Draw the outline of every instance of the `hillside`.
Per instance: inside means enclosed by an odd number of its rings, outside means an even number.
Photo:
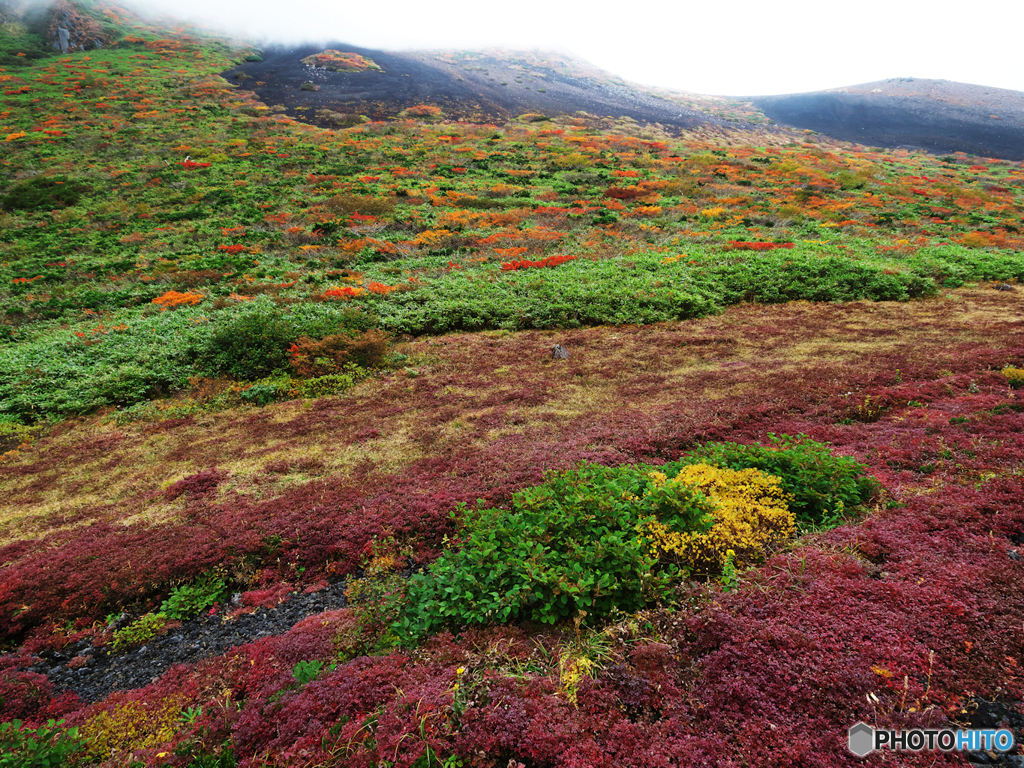
[[[769,144],[800,139],[799,130],[811,130],[841,142],[898,149],[922,150],[935,154],[962,153],[1013,160],[1024,160],[1024,93],[947,81],[901,78],[810,93],[744,98],[715,97],[636,85],[570,56],[550,52],[500,50],[386,52],[333,43],[327,49],[350,51],[378,64],[370,71],[335,71],[302,63],[321,48],[274,48],[260,53],[261,61],[247,62],[223,74],[230,80],[249,84],[262,102],[283,107],[290,116],[327,127],[349,124],[361,115],[374,120],[394,119],[407,109],[426,104],[440,109],[446,119],[479,123],[501,122],[523,114],[537,118],[571,115],[586,120],[588,126],[608,128],[628,120],[679,136],[680,130],[718,141],[730,136],[752,143]]]
[[[1024,739],[1023,598],[1024,321],[1024,166],[992,157],[878,149],[769,125],[748,102],[683,94],[652,96],[575,60],[504,51],[394,55],[360,48],[265,50],[186,26],[160,24],[100,0],[5,17],[0,38],[0,745],[0,763],[139,768],[374,767],[793,766],[1014,764],[1020,754],[905,752],[857,758],[847,749],[847,728],[1005,728]],[[51,47],[60,26],[72,25],[68,52]]]
[[[817,131],[841,140],[872,146],[925,150],[937,154],[959,152],[1024,161],[1024,92],[938,80],[899,78],[818,92],[754,98],[752,102],[774,121],[793,127]]]
[[[679,106],[571,56],[548,52],[503,50],[467,51],[388,52],[355,47],[340,42],[326,45],[326,49],[350,51],[374,61],[379,68],[368,71],[334,71],[302,64],[304,59],[319,52],[320,48],[273,48],[260,52],[261,62],[248,62],[224,74],[226,78],[250,84],[262,102],[286,106],[288,114],[307,120],[323,109],[344,114],[363,114],[374,120],[393,119],[404,110],[424,103],[441,108],[446,119],[480,123],[502,122],[525,113],[550,117],[583,113],[593,119],[608,117],[662,126],[669,129],[704,128],[719,133],[753,127],[745,124],[733,125],[713,115]],[[304,83],[317,89],[303,90]]]

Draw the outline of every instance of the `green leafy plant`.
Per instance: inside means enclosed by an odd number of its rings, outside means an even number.
[[[210,362],[213,375],[223,373],[244,380],[260,379],[286,367],[288,346],[295,334],[293,326],[278,312],[258,307],[256,311],[244,311],[220,326],[210,337],[205,353]]]
[[[293,668],[293,676],[299,685],[304,685],[317,678],[326,663],[321,660],[298,661]],[[336,665],[332,665],[328,668],[333,670]]]
[[[213,605],[224,592],[227,584],[223,576],[210,572],[203,575],[191,584],[175,587],[169,596],[161,605],[160,613],[170,619],[183,620],[189,619]]]
[[[335,639],[340,659],[347,660],[356,656],[382,652],[397,645],[398,639],[391,626],[402,613],[407,587],[407,579],[400,573],[374,568],[371,564],[363,578],[352,580],[345,590],[346,600],[356,619],[353,630],[343,633]]]
[[[461,549],[447,551],[428,572],[416,575],[410,580],[407,608],[393,629],[406,640],[448,624],[502,622],[525,619],[551,624],[584,612],[593,618],[617,609],[630,611],[666,594],[674,575],[672,569],[656,569],[657,559],[636,527],[643,516],[655,517],[672,530],[707,530],[712,523],[710,501],[686,485],[665,484],[645,494],[654,485],[646,467],[612,468],[585,464],[573,471],[550,475],[544,485],[519,491],[514,497],[511,511],[484,507],[459,507],[464,529]]]
[[[726,556],[719,581],[724,591],[728,592],[733,590],[737,584],[738,580],[737,569],[735,563],[735,551],[730,549],[726,552]]]
[[[82,749],[83,745],[79,738],[78,728],[64,729],[64,720],[55,721],[51,718],[46,725],[33,729],[23,727],[22,721],[16,720],[0,724],[0,768],[57,768],[67,765],[74,754]]]

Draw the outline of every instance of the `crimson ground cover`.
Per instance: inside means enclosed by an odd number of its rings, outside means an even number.
[[[215,76],[251,51],[183,29],[159,29],[101,2],[93,8],[123,32],[107,49],[7,65],[0,162],[4,187],[0,260],[0,488],[0,667],[0,717],[38,724],[62,716],[81,727],[92,764],[203,766],[232,752],[243,765],[425,765],[447,757],[475,765],[847,765],[844,730],[859,718],[876,725],[964,723],[976,697],[1019,702],[1023,610],[1020,601],[1022,406],[1003,369],[1024,366],[1020,305],[1022,173],[1017,162],[878,151],[777,132],[674,136],[635,124],[601,132],[585,115],[502,125],[369,123],[333,133],[296,122]],[[459,538],[459,503],[507,504],[515,492],[582,461],[613,465],[666,462],[707,441],[767,442],[770,434],[805,434],[863,462],[884,490],[862,517],[783,548],[729,592],[714,584],[682,584],[675,601],[601,624],[497,626],[433,637],[417,648],[396,648],[375,599],[306,620],[292,631],[171,672],[149,687],[85,705],[26,668],[34,654],[85,639],[110,647],[109,616],[157,610],[170,591],[215,570],[257,604],[332,578],[353,577],[353,597],[401,591],[400,568],[426,566]],[[272,354],[324,348],[337,329],[391,336],[386,365],[374,371],[337,368],[332,381],[264,378],[218,367],[225,337],[261,315],[293,333]],[[296,674],[297,662],[324,662],[310,675]],[[923,754],[902,763],[957,761]]]
[[[538,482],[543,469],[567,467],[582,459],[612,464],[673,458],[693,445],[714,439],[765,440],[769,432],[804,433],[866,463],[886,490],[867,520],[812,537],[743,576],[740,589],[730,593],[698,586],[682,589],[679,606],[623,618],[604,631],[497,628],[430,640],[418,650],[355,658],[301,687],[290,672],[296,661],[337,658],[356,619],[350,610],[309,621],[294,632],[170,674],[152,687],[83,709],[40,695],[33,714],[63,711],[90,728],[129,717],[147,737],[117,745],[156,765],[229,740],[242,763],[311,764],[332,754],[345,765],[412,764],[430,749],[485,764],[644,765],[700,760],[721,764],[745,759],[768,765],[841,765],[853,760],[843,749],[844,728],[860,718],[879,725],[930,724],[963,718],[972,697],[1019,697],[1020,607],[1015,588],[1019,563],[1008,556],[1024,530],[1020,475],[1022,409],[999,369],[1023,355],[1016,296],[976,289],[924,306],[871,304],[743,307],[716,318],[652,328],[591,329],[558,334],[466,335],[419,343],[440,348],[420,375],[368,383],[376,397],[242,417],[252,450],[298,437],[372,442],[415,414],[416,432],[429,454],[390,473],[364,463],[348,478],[313,479],[274,494],[271,485],[231,486],[231,473],[211,466],[157,492],[184,507],[179,525],[114,524],[117,505],[107,506],[108,523],[63,531],[64,548],[37,553],[24,541],[11,545],[7,600],[41,600],[40,616],[62,614],[56,598],[85,593],[89,579],[125,586],[165,576],[159,568],[204,569],[218,559],[260,554],[268,535],[280,535],[280,564],[260,578],[344,572],[365,561],[371,538],[386,536],[426,560],[439,549],[454,503],[480,496],[500,504],[514,489]],[[59,455],[70,467],[127,444],[147,450],[145,434],[88,435],[95,422],[38,447],[40,471]],[[573,380],[596,378],[588,396],[618,399],[617,409],[565,413]],[[183,435],[168,453],[192,453],[201,464],[230,440],[196,444],[188,423],[168,424],[161,436]],[[192,729],[149,721],[167,702],[209,713]],[[69,590],[50,598],[24,581],[40,568],[68,579]],[[133,551],[158,542],[173,549],[166,559],[127,567]],[[555,338],[575,353],[569,361],[546,360],[544,344]],[[44,623],[32,636],[50,644],[74,629]],[[480,359],[515,375],[507,389],[481,370]],[[572,673],[573,659],[598,658],[592,677]],[[133,517],[139,503],[128,498],[118,512]],[[293,470],[279,459],[263,475]]]

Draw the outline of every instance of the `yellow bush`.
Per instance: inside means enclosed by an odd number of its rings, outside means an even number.
[[[694,464],[686,467],[671,480],[656,472],[651,475],[656,488],[668,483],[684,484],[698,489],[713,502],[715,523],[707,532],[676,532],[656,520],[647,520],[642,529],[649,539],[652,551],[660,560],[669,559],[686,566],[694,573],[714,573],[720,571],[730,550],[734,553],[733,561],[738,569],[763,561],[765,550],[784,541],[795,531],[795,519],[788,507],[789,497],[783,492],[778,478],[755,469],[734,470],[716,467],[706,464]]]
[[[1008,366],[1002,369],[1002,374],[1005,376],[1010,387],[1016,389],[1024,388],[1024,368],[1019,368],[1011,366]]]
[[[172,696],[158,701],[130,701],[100,711],[88,720],[80,732],[87,746],[87,755],[94,760],[102,760],[118,755],[124,756],[133,751],[157,746],[171,741],[180,725],[180,717],[186,698],[182,696]]]

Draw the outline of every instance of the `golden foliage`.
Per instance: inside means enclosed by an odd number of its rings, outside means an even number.
[[[172,739],[180,724],[180,717],[185,698],[182,694],[154,701],[130,701],[100,710],[85,723],[80,732],[87,746],[88,757],[98,760],[164,744]]]
[[[737,567],[745,567],[763,560],[766,550],[786,540],[795,531],[795,519],[787,504],[789,499],[780,486],[778,478],[753,469],[735,470],[720,468],[705,464],[694,464],[686,467],[671,480],[659,472],[650,473],[656,489],[668,483],[684,484],[698,489],[713,501],[715,522],[711,529],[704,533],[674,531],[657,520],[647,520],[642,529],[649,539],[652,552],[662,559],[672,559],[698,573],[718,572],[722,567],[730,550],[734,552],[734,562]]]

